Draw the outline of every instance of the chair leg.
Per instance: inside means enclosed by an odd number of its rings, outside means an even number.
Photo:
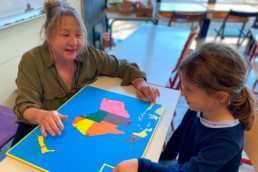
[[[178,90],[182,90],[182,85],[180,77],[177,85],[175,89]]]
[[[239,48],[244,42],[246,38],[252,39],[250,37],[250,32],[249,32],[241,39],[240,37],[237,44],[237,48]],[[247,43],[246,45],[247,47],[249,43]],[[246,54],[245,50],[243,54]]]
[[[164,150],[166,146],[166,142],[164,142],[163,146],[163,150]]]
[[[174,127],[173,120],[171,122],[171,130],[174,131]]]
[[[244,31],[245,25],[247,23],[244,22],[238,36],[237,46],[239,49],[239,47],[243,42],[245,38],[246,38],[249,33],[249,30],[248,32],[243,38],[241,42],[241,36],[243,33],[243,29]]]
[[[248,165],[252,165],[250,160],[245,158],[241,158],[241,163],[248,164]]]
[[[223,28],[225,27],[225,23],[223,22],[223,23],[219,29],[218,32],[217,32],[214,40],[216,40],[219,35],[221,36],[220,33],[223,34],[224,31],[221,30],[224,30]],[[221,31],[223,32],[221,33]]]
[[[172,81],[172,79],[171,76],[169,80],[170,84],[170,88],[175,88],[176,90],[175,86],[177,79],[179,76],[178,72],[177,71],[174,77]]]
[[[226,23],[223,24],[223,26],[219,32],[220,33],[220,39],[222,40],[222,39],[224,39],[224,31],[225,31]],[[221,33],[220,32],[221,32]]]
[[[174,126],[173,119],[171,121],[171,130],[174,131]],[[173,115],[173,118],[176,116],[176,110]]]
[[[169,88],[173,88],[174,86],[174,80],[172,80],[171,76],[169,79],[169,85],[170,83]]]
[[[254,43],[250,53],[249,56],[249,58],[247,62],[248,68],[251,64],[251,63],[255,56],[257,56],[256,49],[257,51],[257,45],[258,44]]]
[[[255,88],[258,82],[258,80],[257,78],[252,88],[253,93],[256,95],[258,95],[258,92],[254,90],[256,89]]]
[[[254,43],[250,52],[249,57],[247,61],[247,75],[246,73],[245,84],[247,81],[249,76],[252,69],[251,64],[252,60],[258,55],[256,52],[257,48],[257,44],[255,43]]]
[[[247,69],[247,73],[245,79],[245,83],[246,83],[248,79],[252,68],[251,67],[250,65]]]

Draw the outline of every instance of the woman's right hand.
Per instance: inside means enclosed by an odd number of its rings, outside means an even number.
[[[53,136],[55,136],[56,132],[59,136],[61,134],[61,130],[65,129],[64,128],[63,124],[62,124],[61,120],[67,120],[69,116],[60,114],[56,111],[49,111],[41,110],[41,113],[37,114],[39,115],[37,121],[41,128],[40,129],[43,136],[46,137],[47,135],[47,131]]]
[[[55,136],[56,133],[60,135],[62,129],[63,131],[64,127],[61,121],[61,120],[65,120],[68,119],[68,116],[59,114],[57,111],[50,111],[34,108],[29,108],[25,110],[22,117],[30,123],[36,125],[41,125],[41,127],[40,129],[43,136],[46,137],[47,135],[47,131],[53,136]]]

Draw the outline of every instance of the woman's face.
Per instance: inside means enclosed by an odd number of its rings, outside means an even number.
[[[48,38],[48,44],[49,44],[55,60],[58,60],[73,61],[80,52],[82,49],[82,42],[83,40],[81,30],[76,20],[71,16],[66,16],[62,17],[61,22],[60,29],[56,31],[56,35],[52,38]]]

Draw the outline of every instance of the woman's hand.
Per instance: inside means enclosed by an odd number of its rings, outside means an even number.
[[[60,114],[56,111],[48,111],[42,110],[42,111],[39,115],[37,120],[39,125],[41,125],[41,127],[40,129],[43,136],[46,137],[47,135],[46,131],[47,131],[53,136],[55,136],[56,132],[59,136],[61,134],[61,130],[65,129],[64,128],[63,124],[62,124],[61,120],[65,120],[69,118],[68,117],[66,114],[65,116]]]
[[[40,129],[43,136],[46,137],[47,135],[46,130],[53,136],[55,136],[56,133],[60,135],[62,129],[63,131],[64,127],[61,121],[61,120],[65,120],[69,118],[68,117],[66,114],[65,116],[60,114],[56,111],[50,111],[34,108],[29,108],[25,110],[22,117],[30,123],[36,125],[41,125],[41,127]]]
[[[111,171],[113,172],[137,172],[138,170],[138,160],[136,159],[130,159],[132,160],[127,160],[120,163]]]
[[[131,82],[137,90],[136,91],[136,95],[141,99],[147,98],[146,99],[151,102],[155,102],[156,98],[160,96],[160,93],[158,89],[154,88],[147,84],[143,78],[136,78],[131,81]]]

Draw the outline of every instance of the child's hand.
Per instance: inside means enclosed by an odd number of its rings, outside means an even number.
[[[138,170],[138,160],[136,159],[130,159],[132,160],[127,160],[122,162],[115,167],[112,171],[113,172],[137,172]]]

